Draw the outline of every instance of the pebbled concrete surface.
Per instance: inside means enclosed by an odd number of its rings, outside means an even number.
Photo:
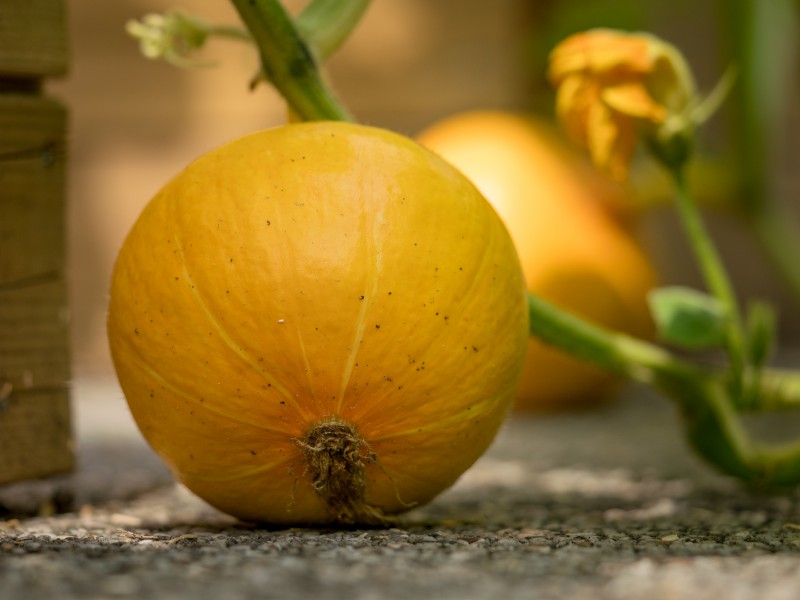
[[[238,522],[212,509],[175,483],[137,435],[113,382],[95,380],[76,383],[80,469],[72,478],[0,489],[0,595],[4,599],[183,598],[380,599],[548,598],[793,600],[800,597],[800,489],[769,495],[747,490],[700,464],[684,447],[674,411],[667,401],[639,388],[627,390],[621,401],[593,412],[512,419],[490,451],[452,488],[429,505],[406,514],[394,528],[344,531],[309,529],[269,530]],[[779,426],[799,432],[798,423],[782,418]],[[777,436],[774,423],[761,429]]]

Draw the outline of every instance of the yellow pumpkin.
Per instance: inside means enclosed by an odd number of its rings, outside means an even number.
[[[163,188],[146,207],[122,245],[113,274],[108,319],[110,345],[119,380],[141,432],[184,484],[210,504],[243,520],[277,523],[372,523],[427,501],[454,482],[487,448],[511,405],[524,360],[528,322],[524,281],[511,239],[495,212],[470,182],[442,159],[405,137],[383,130],[343,122],[292,124],[246,136],[200,157]]]
[[[497,111],[474,111],[456,115],[434,124],[418,135],[418,140],[444,157],[470,178],[495,207],[511,233],[519,253],[529,290],[563,308],[601,325],[644,337],[653,336],[653,328],[645,295],[656,283],[654,269],[631,233],[607,208],[620,202],[609,198],[609,189],[589,178],[585,168],[546,124],[528,116]],[[617,381],[607,373],[551,348],[532,338],[529,345],[526,367],[516,403],[518,410],[561,409],[596,403],[606,398]]]

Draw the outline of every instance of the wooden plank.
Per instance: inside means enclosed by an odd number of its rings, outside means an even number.
[[[55,474],[70,469],[73,463],[69,417],[67,381],[69,377],[67,296],[64,275],[65,264],[64,207],[64,166],[65,110],[57,102],[34,95],[11,95],[0,95],[0,265],[0,483]]]
[[[0,404],[0,484],[49,476],[71,470],[75,464],[71,439],[68,434],[70,419],[68,394],[66,388],[48,390],[40,388],[14,393]]]
[[[65,241],[63,228],[64,144],[66,115],[62,106],[56,102],[39,96],[0,94],[0,196],[0,286],[5,287],[22,285],[26,280],[52,276],[62,267]]]
[[[62,75],[67,71],[68,55],[65,20],[65,4],[63,0],[0,0],[0,77],[49,77]]]
[[[1,390],[6,389],[5,396],[34,390],[63,388],[69,376],[67,360],[67,345],[68,319],[66,287],[62,276],[54,274],[45,279],[25,281],[24,285],[0,287],[0,403],[4,394]],[[4,417],[0,411],[0,427]]]

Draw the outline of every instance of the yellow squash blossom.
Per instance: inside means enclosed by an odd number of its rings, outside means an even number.
[[[641,130],[662,141],[681,128],[691,126],[687,116],[695,97],[694,84],[686,62],[675,47],[651,35],[644,33],[632,34],[609,29],[596,29],[570,36],[559,44],[550,55],[549,79],[557,87],[556,112],[569,135],[588,149],[594,163],[617,180],[622,181],[627,177],[630,162]]]

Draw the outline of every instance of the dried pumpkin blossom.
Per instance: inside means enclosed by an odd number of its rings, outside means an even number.
[[[608,29],[595,29],[568,37],[553,50],[550,56],[549,79],[557,87],[556,112],[568,133],[575,141],[588,149],[594,163],[620,182],[627,177],[629,167],[641,130],[660,139],[692,124],[687,116],[694,99],[694,84],[684,59],[674,47],[646,33],[632,34]]]

